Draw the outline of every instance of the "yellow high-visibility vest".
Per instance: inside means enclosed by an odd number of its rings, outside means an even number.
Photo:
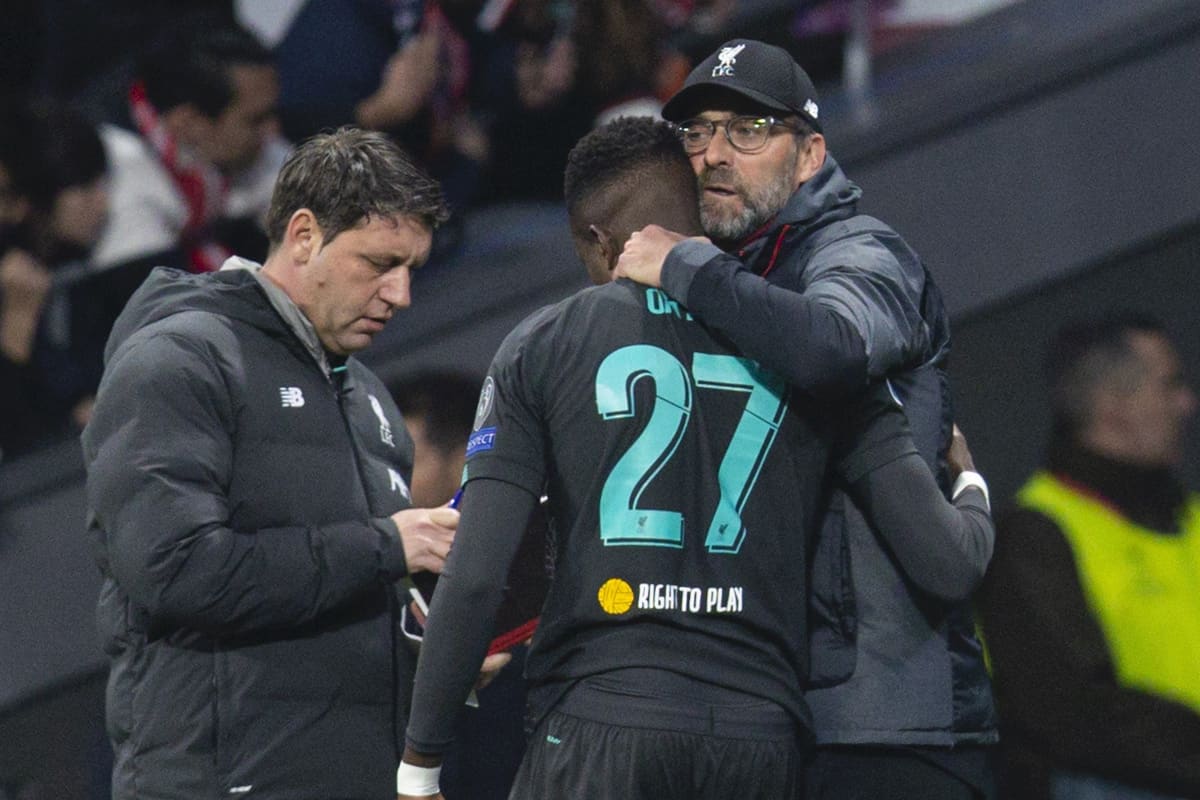
[[[1200,496],[1188,495],[1180,534],[1163,534],[1132,522],[1100,498],[1090,496],[1044,472],[1038,472],[1021,490],[1017,499],[1022,506],[1044,514],[1056,523],[1073,551],[1084,595],[1106,638],[1119,683],[1181,702],[1200,712]]]

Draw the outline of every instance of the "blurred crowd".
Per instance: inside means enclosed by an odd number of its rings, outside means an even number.
[[[275,173],[290,144],[321,130],[349,124],[391,132],[436,172],[458,212],[496,200],[558,200],[561,166],[571,144],[605,114],[655,110],[687,70],[687,56],[672,37],[709,28],[732,15],[732,3],[530,0],[503,2],[396,0],[335,0],[264,3],[192,1],[168,4],[129,1],[16,3],[5,18],[4,115],[0,128],[0,446],[7,459],[57,435],[72,435],[86,422],[101,370],[104,339],[123,303],[155,264],[196,271],[213,270],[233,251],[261,260],[267,243],[261,227]]]
[[[840,75],[847,0],[801,3],[761,0],[187,0],[167,4],[140,0],[15,0],[0,21],[0,100],[8,110],[0,123],[0,459],[9,459],[51,438],[75,435],[86,420],[101,371],[104,340],[123,304],[153,266],[165,265],[193,271],[213,270],[232,252],[261,260],[267,244],[261,225],[276,171],[292,142],[347,124],[389,132],[426,165],[444,185],[456,218],[440,236],[434,264],[452,250],[465,212],[495,202],[560,201],[562,169],[570,146],[592,127],[622,114],[656,114],[696,61],[730,35],[751,36],[796,51],[819,84]],[[880,20],[894,19],[887,45],[901,29],[924,30],[907,16],[914,2],[871,3]]]

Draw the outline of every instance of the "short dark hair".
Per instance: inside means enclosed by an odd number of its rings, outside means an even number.
[[[1102,387],[1117,387],[1127,383],[1132,390],[1140,376],[1141,364],[1131,342],[1131,336],[1138,333],[1168,336],[1165,326],[1153,316],[1139,311],[1116,310],[1095,319],[1069,323],[1061,328],[1052,339],[1045,363],[1046,378],[1048,383],[1055,431],[1073,437],[1086,427],[1091,417],[1093,392]]]
[[[0,162],[10,175],[13,193],[28,200],[35,210],[45,213],[50,211],[58,194],[69,187],[87,185],[107,172],[107,157],[101,140],[93,124],[77,111],[58,104],[40,103],[33,106],[11,109],[0,128]]]
[[[191,104],[208,117],[217,117],[234,99],[234,89],[230,68],[241,65],[271,66],[275,63],[272,54],[249,32],[233,23],[225,22],[216,27],[193,20],[185,20],[175,25],[152,43],[139,59],[136,70],[138,79],[143,83],[149,102],[161,113],[184,104]]]
[[[268,237],[272,247],[281,243],[292,215],[302,207],[314,213],[326,243],[341,233],[375,217],[385,219],[400,215],[415,218],[432,231],[450,216],[440,185],[384,134],[345,126],[334,132],[315,135],[297,146],[285,161],[277,177],[266,223]]]
[[[679,167],[691,173],[690,163],[673,125],[650,117],[620,117],[590,132],[581,139],[569,153],[564,178],[564,197],[568,212],[573,214],[584,200],[601,190],[619,183],[629,183],[631,191],[645,169],[658,166]]]

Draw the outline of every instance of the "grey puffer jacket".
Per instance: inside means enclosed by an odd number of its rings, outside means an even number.
[[[159,268],[134,295],[114,329],[93,418],[84,433],[91,540],[104,578],[97,619],[111,663],[106,719],[115,752],[114,798],[394,798],[394,770],[402,748],[413,660],[397,631],[399,600],[396,579],[406,574],[402,545],[390,514],[407,507],[413,445],[384,386],[365,366],[350,358],[341,388],[313,352],[313,335],[285,319],[251,270],[241,268],[200,276]]]
[[[949,350],[949,326],[938,289],[916,253],[887,225],[856,210],[861,193],[829,155],[820,170],[794,193],[781,213],[732,254],[691,239],[672,248],[662,271],[663,288],[703,322],[727,335],[749,356],[784,375],[796,388],[833,401],[863,388],[870,379],[887,378],[904,408],[921,454],[948,489],[945,459],[953,416],[945,366]],[[811,564],[810,689],[807,693],[819,743],[949,746],[960,743],[989,743],[997,738],[992,696],[968,600],[984,572],[990,549],[932,569],[921,552],[911,552],[904,531],[875,531],[843,493],[836,491]]]

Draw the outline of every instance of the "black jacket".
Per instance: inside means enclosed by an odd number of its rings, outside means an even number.
[[[109,732],[115,749],[114,798],[391,798],[404,728],[413,665],[397,629],[399,599],[394,581],[406,573],[402,546],[390,514],[407,506],[413,445],[383,384],[360,363],[350,358],[341,391],[302,339],[303,327],[285,322],[250,269],[197,275],[159,268],[136,293],[115,326],[93,418],[84,433],[90,532],[104,580],[97,617],[111,665],[107,699]]]
[[[700,242],[686,241],[672,249],[663,268],[663,287],[701,320],[729,336],[745,353],[788,378],[794,386],[822,397],[840,397],[865,385],[869,378],[887,378],[904,406],[919,451],[947,487],[943,456],[949,441],[952,411],[944,365],[949,351],[949,327],[939,291],[917,255],[896,232],[877,219],[858,213],[859,190],[829,155],[820,170],[794,193],[781,213],[732,255]],[[812,561],[811,678],[814,688],[807,693],[820,743],[934,745],[993,741],[996,737],[990,685],[966,600],[984,573],[991,544],[933,571],[922,553],[909,551],[905,531],[873,531],[845,495],[836,496]]]

